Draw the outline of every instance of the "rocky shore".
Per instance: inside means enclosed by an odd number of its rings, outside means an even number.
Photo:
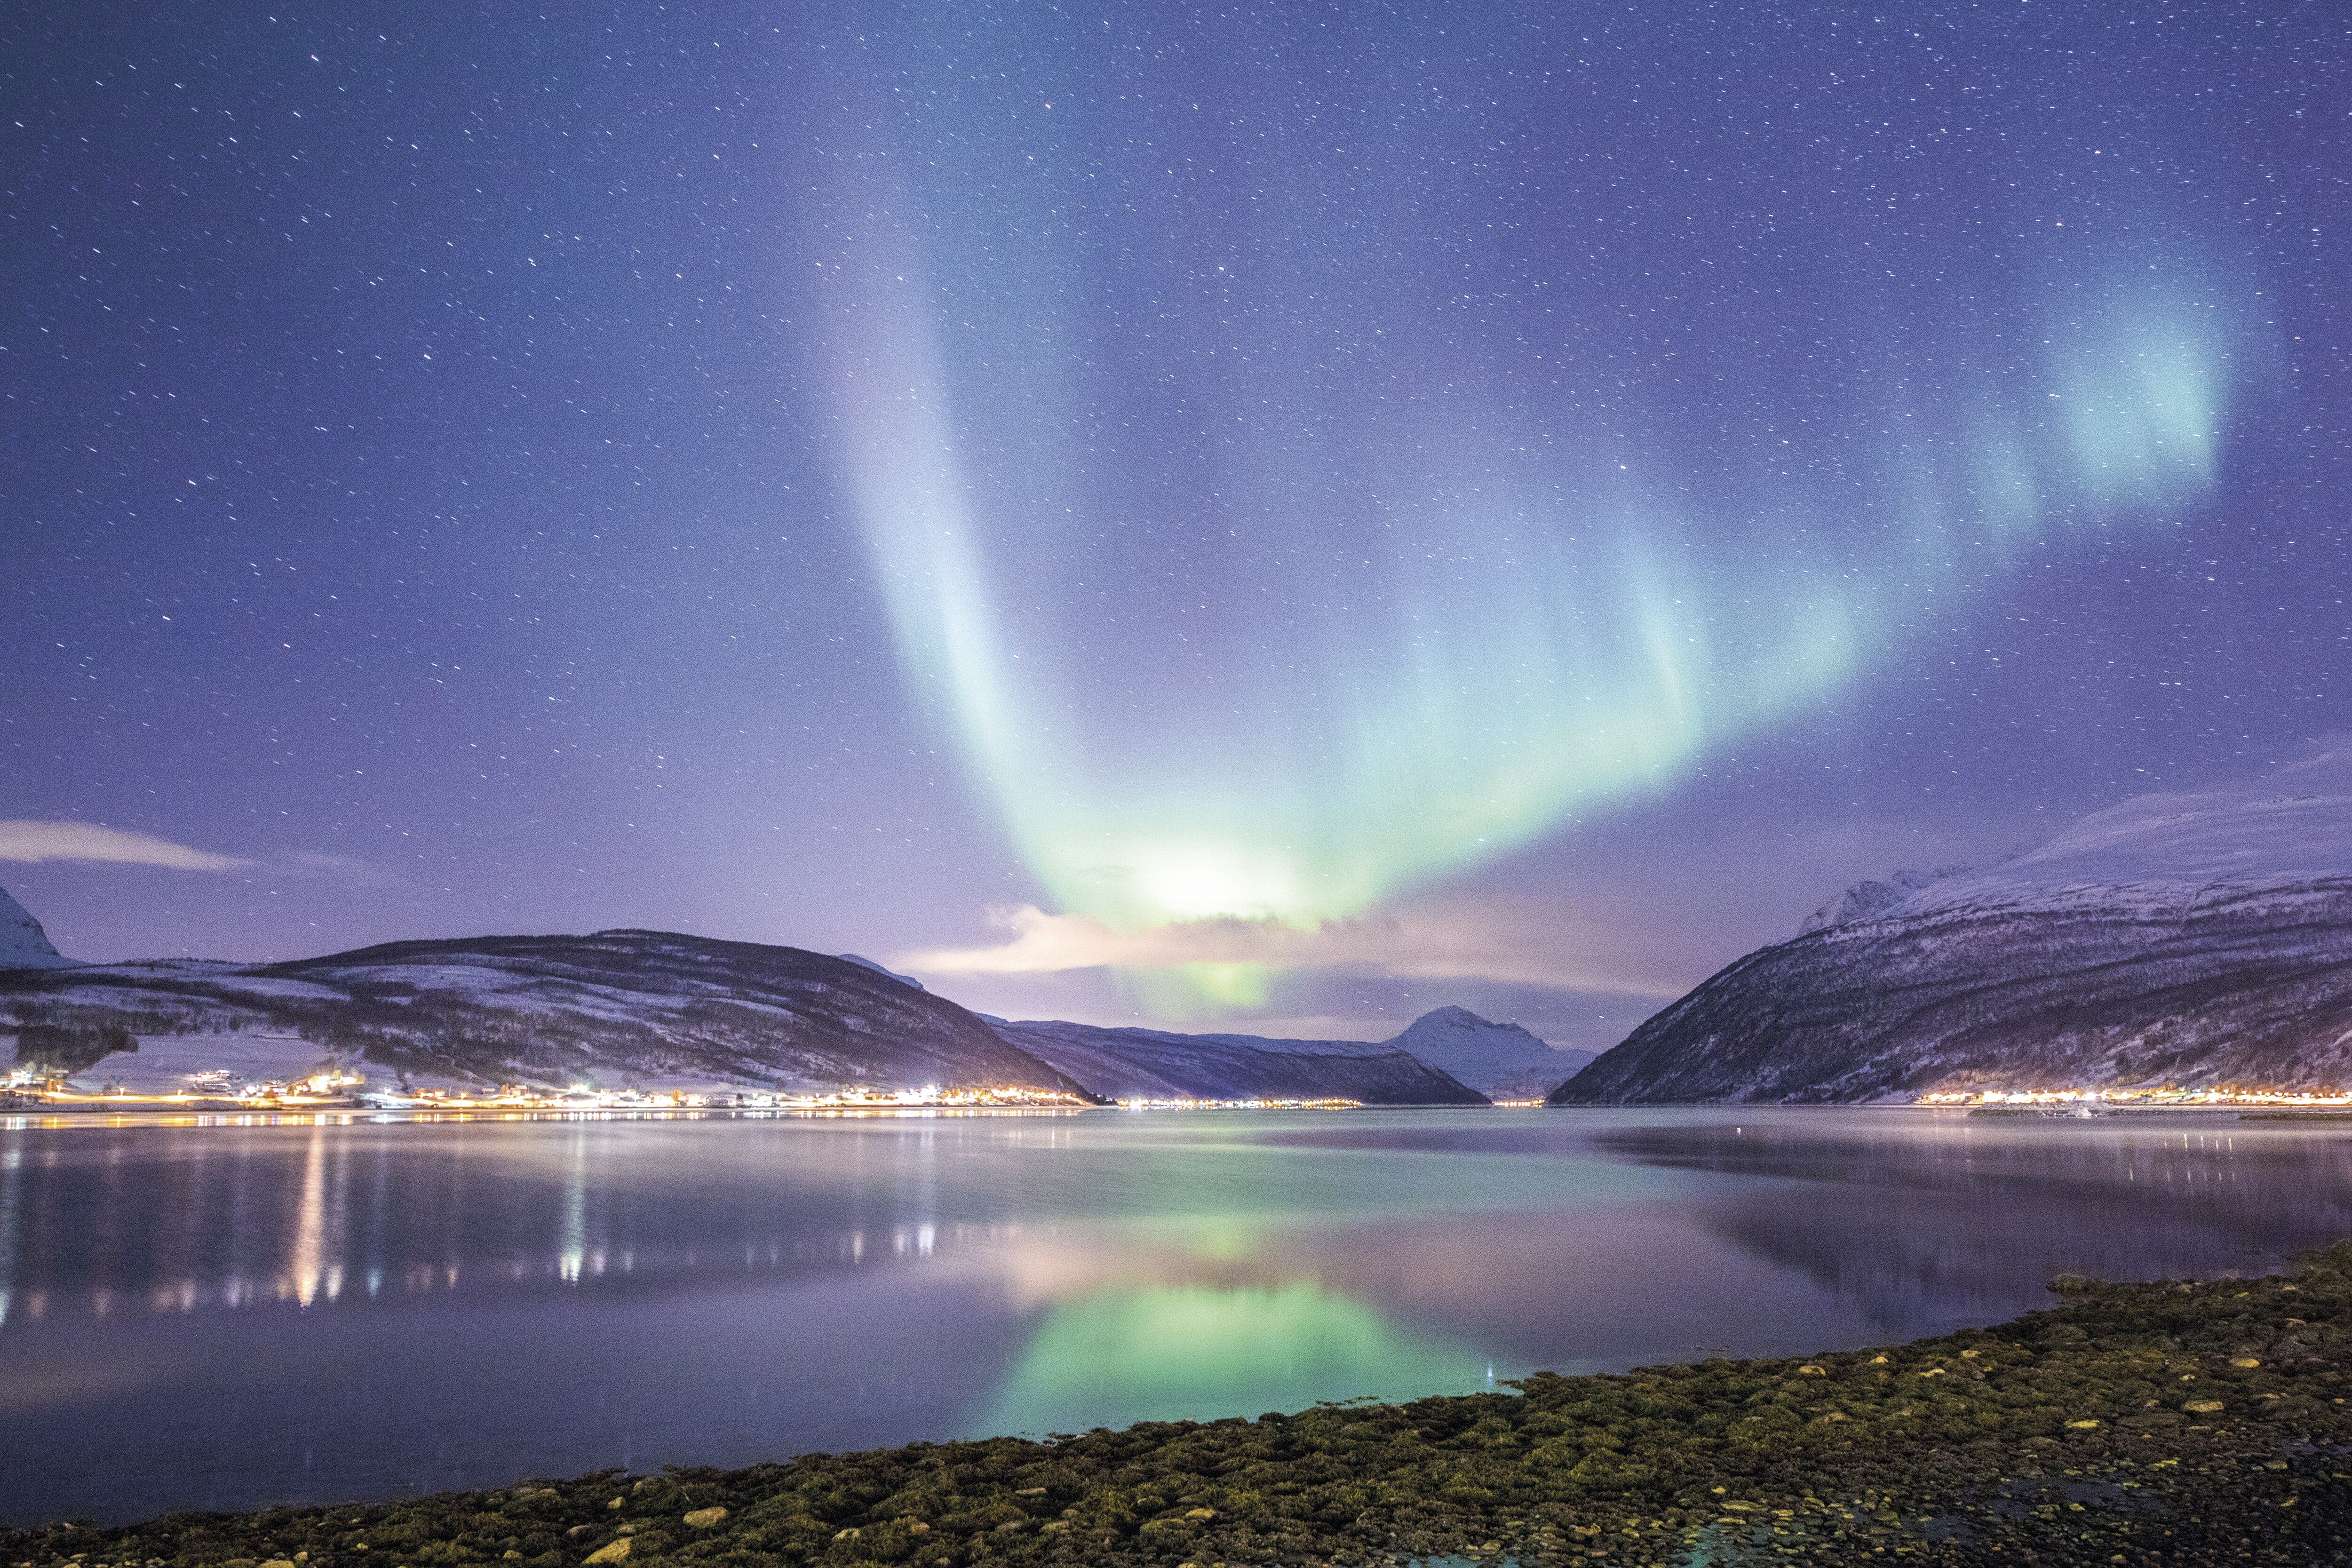
[[[1448,1555],[1547,1565],[1769,1563],[2312,1563],[2352,1561],[2351,1244],[2340,1244],[2269,1279],[2113,1285],[2062,1277],[2056,1307],[1987,1331],[1801,1360],[1719,1362],[1588,1377],[1534,1376],[1515,1395],[1482,1394],[1196,1424],[1151,1424],[1035,1443],[1006,1437],[634,1478],[617,1472],[379,1504],[177,1516],[117,1530],[66,1525],[0,1536],[0,1568],[412,1568],[478,1563],[542,1568],[716,1564],[1246,1564],[1388,1563]]]

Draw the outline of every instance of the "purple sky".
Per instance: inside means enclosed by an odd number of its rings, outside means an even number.
[[[434,16],[365,2],[319,11],[20,6],[0,24],[0,238],[11,287],[0,333],[0,877],[75,957],[294,957],[398,937],[642,925],[876,955],[989,1011],[1373,1037],[1451,1001],[1591,1047],[1860,877],[2000,855],[2129,795],[2272,767],[2346,725],[2348,38],[2331,7],[2051,5],[1372,9],[480,5]]]

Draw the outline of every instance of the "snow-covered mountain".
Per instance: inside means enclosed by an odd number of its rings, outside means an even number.
[[[57,1067],[86,1069],[137,1036],[290,1032],[335,1055],[356,1058],[420,1079],[562,1087],[584,1080],[608,1087],[680,1081],[792,1089],[1016,1086],[1072,1091],[1077,1085],[1003,1039],[975,1016],[858,962],[787,948],[622,929],[582,936],[523,936],[398,942],[294,963],[253,966],[178,961],[0,973],[0,1028]]]
[[[0,971],[63,968],[74,965],[50,942],[37,920],[4,889],[0,888]]]
[[[1274,1038],[1238,1035],[1188,1035],[1133,1027],[1104,1027],[1061,1021],[1015,1021],[989,1017],[988,1022],[1007,1040],[1106,1099],[1349,1099],[1373,1104],[1484,1104],[1486,1098],[1391,1044]]]
[[[799,1090],[848,1087],[1017,1086],[1115,1098],[1349,1098],[1373,1103],[1483,1104],[1486,1098],[1395,1044],[1296,1040],[985,1020],[868,959],[644,931],[395,942],[319,958],[261,965],[185,960],[79,966],[58,955],[28,913],[1,894],[0,1037],[19,1061],[98,1077],[120,1074],[105,1059],[162,1037],[213,1037],[206,1059],[236,1056],[229,1044],[268,1038],[281,1056],[364,1061],[416,1082],[610,1087],[727,1084]],[[1463,1014],[1477,1030],[1520,1035]]]
[[[2083,819],[2040,847],[1993,866],[1920,879],[1890,901],[1873,892],[1833,902],[1819,928],[1742,958],[1654,1017],[1552,1095],[1553,1103],[1879,1100],[1949,1089],[2138,1085],[2352,1087],[2352,751],[2333,752],[2244,786],[2142,796]]]
[[[1595,1058],[1592,1052],[1555,1048],[1517,1024],[1496,1024],[1459,1006],[1444,1006],[1425,1014],[1389,1043],[1490,1098],[1520,1099],[1544,1096]]]
[[[2155,918],[2190,910],[2215,897],[2234,898],[2267,890],[2293,892],[2327,880],[2352,878],[2352,748],[2287,767],[2249,784],[2195,792],[2143,795],[2083,818],[2039,847],[1991,866],[1922,878],[1917,890],[1882,911],[1894,919],[1946,912],[2078,908],[2137,913]]]

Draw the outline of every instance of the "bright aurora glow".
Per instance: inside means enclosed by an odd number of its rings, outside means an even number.
[[[886,592],[902,664],[1061,910],[1118,932],[1219,917],[1310,927],[1512,851],[1579,813],[1668,786],[1721,742],[1784,721],[1882,656],[1922,604],[1996,591],[2021,555],[2168,551],[2169,522],[2214,491],[2232,409],[2264,387],[2274,350],[2255,272],[2184,188],[2178,159],[2030,102],[1935,104],[1824,153],[1813,121],[1742,115],[1736,85],[1682,112],[1743,139],[1752,169],[1693,174],[1605,82],[1461,78],[1393,38],[1265,22],[1255,78],[1204,109],[1169,37],[1027,26],[995,42],[885,30],[816,169],[823,384],[834,401],[837,456]],[[1244,1003],[1264,994],[1257,964],[1189,964],[1192,985]],[[1215,113],[1207,149],[1171,163],[1171,123]],[[1336,48],[1355,58],[1357,91],[1336,102],[1318,87]],[[1580,240],[1534,247],[1564,208],[1585,223]],[[1936,121],[1933,173],[1911,169],[1926,121]]]

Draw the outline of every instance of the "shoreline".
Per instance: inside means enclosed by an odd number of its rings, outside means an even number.
[[[1479,1104],[1317,1100],[1111,1102],[1107,1104],[934,1102],[747,1105],[651,1101],[606,1105],[520,1104],[488,1101],[381,1105],[347,1100],[300,1102],[177,1099],[140,1101],[73,1100],[0,1104],[0,1121],[207,1116],[212,1117],[367,1120],[415,1118],[548,1119],[655,1117],[771,1118],[779,1116],[971,1113],[1226,1113],[1272,1110],[1462,1112],[1538,1110],[1563,1114],[1695,1111],[1768,1113],[1872,1112],[2025,1121],[2107,1121],[2187,1116],[2220,1121],[2352,1121],[2352,1108],[2290,1106],[2257,1101],[2111,1105],[2085,1114],[2038,1107],[1986,1107],[1913,1101],[1790,1102],[1700,1101],[1552,1104],[1529,1100]]]
[[[1988,1110],[1906,1102],[1611,1105],[1411,1105],[1319,1103],[1108,1105],[864,1105],[751,1107],[648,1104],[606,1107],[268,1105],[230,1101],[138,1105],[72,1104],[0,1108],[0,1132],[97,1128],[249,1128],[418,1124],[739,1121],[1063,1116],[1099,1113],[1123,1116],[1285,1113],[1544,1111],[1549,1113],[1706,1112],[1750,1115],[1864,1112],[2075,1128],[2167,1122],[2322,1128],[2352,1121],[2352,1111],[2235,1105],[2177,1105],[2118,1108],[2082,1116],[2032,1110]]]
[[[1439,1396],[1396,1405],[1324,1405],[1296,1415],[1146,1425],[1034,1441],[1003,1436],[638,1477],[614,1472],[383,1502],[176,1516],[107,1530],[79,1524],[0,1532],[0,1563],[89,1568],[411,1568],[479,1562],[552,1568],[626,1564],[894,1563],[933,1568],[977,1563],[1383,1564],[1451,1555],[1554,1566],[1906,1559],[1922,1563],[2313,1562],[2352,1558],[2352,1241],[2300,1258],[2285,1276],[2111,1285],[2062,1276],[2057,1306],[1999,1325],[1878,1349],[1521,1380],[1518,1393]]]

